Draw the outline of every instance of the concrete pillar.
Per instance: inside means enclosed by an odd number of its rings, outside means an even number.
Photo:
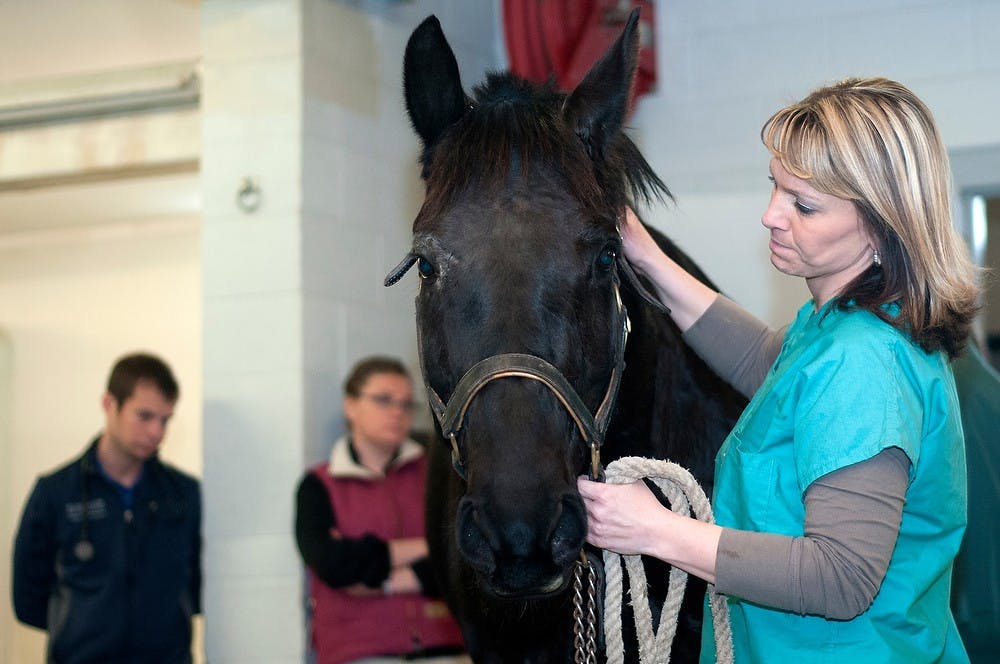
[[[341,429],[341,384],[346,371],[361,356],[376,352],[397,354],[417,372],[413,315],[414,277],[387,291],[381,284],[385,274],[409,248],[410,227],[423,195],[416,163],[418,148],[405,116],[401,92],[402,51],[411,30],[428,12],[463,26],[456,50],[476,82],[487,67],[496,67],[496,11],[493,3],[454,3],[442,0],[413,3],[333,2],[329,0],[203,0],[202,7],[203,85],[202,104],[204,453],[205,547],[205,639],[207,658],[213,664],[302,662],[306,643],[302,594],[303,573],[293,540],[294,489],[305,468],[325,457]],[[246,178],[259,186],[259,207],[249,212],[237,205],[237,191]]]

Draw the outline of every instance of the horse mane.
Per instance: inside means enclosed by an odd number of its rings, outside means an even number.
[[[552,79],[540,86],[507,72],[491,72],[474,90],[465,113],[433,146],[426,147],[421,159],[427,190],[423,207],[414,224],[415,232],[431,219],[436,219],[471,186],[476,190],[499,191],[507,187],[511,177],[528,177],[543,171],[561,179],[584,208],[603,218],[616,219],[624,205],[637,201],[649,202],[672,197],[667,187],[654,172],[633,142],[623,131],[615,132],[602,159],[588,154],[586,146],[571,126],[564,120],[562,111],[567,95],[557,90]]]

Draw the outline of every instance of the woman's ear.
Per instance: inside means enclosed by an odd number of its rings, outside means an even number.
[[[358,400],[354,397],[349,395],[344,397],[343,402],[343,408],[344,414],[349,426],[352,424],[356,416],[357,402]]]
[[[853,206],[857,216],[857,222],[859,231],[868,244],[872,251],[877,250],[881,251],[877,232],[875,230],[878,218],[876,213],[867,203],[855,200]]]
[[[877,255],[881,256],[883,252],[880,242],[876,235],[866,228],[865,235],[867,239],[871,255]]]

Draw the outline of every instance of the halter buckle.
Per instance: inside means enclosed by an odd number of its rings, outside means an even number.
[[[460,478],[464,480],[466,479],[466,475],[464,465],[462,461],[456,436],[456,433],[453,431],[448,433],[452,449],[451,457],[453,468]]]
[[[591,468],[590,479],[593,481],[600,481],[602,475],[602,471],[600,457],[600,449],[596,441],[592,441],[590,445],[591,455]]]

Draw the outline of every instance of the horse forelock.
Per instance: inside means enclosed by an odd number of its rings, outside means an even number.
[[[509,190],[512,178],[532,178],[532,184],[560,182],[572,197],[595,218],[614,218],[624,205],[638,197],[645,198],[669,193],[627,136],[620,132],[614,139],[606,159],[597,164],[589,158],[583,143],[563,118],[562,107],[567,95],[556,90],[552,82],[537,85],[508,73],[491,73],[473,92],[473,105],[425,155],[426,197],[413,229],[425,230],[466,192],[489,196]]]

